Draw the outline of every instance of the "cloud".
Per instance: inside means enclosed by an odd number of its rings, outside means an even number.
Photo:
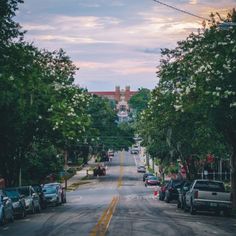
[[[44,31],[51,30],[55,30],[55,27],[50,25],[42,24],[30,23],[26,23],[28,24],[24,24],[24,28],[25,30],[34,31],[32,30],[37,31]]]
[[[138,51],[148,54],[160,54],[161,50],[161,48],[146,48],[144,49],[138,49]]]
[[[66,36],[51,34],[52,35],[48,34],[50,35],[41,35],[37,36],[37,40],[44,41],[51,41],[55,43],[56,41],[65,42],[63,43],[78,44],[103,44],[116,43],[113,41],[97,40],[89,37],[85,38],[87,37],[70,36]]]
[[[44,0],[38,1],[26,1],[18,13],[17,20],[28,32],[25,37],[29,41],[34,40],[37,46],[51,50],[55,50],[59,48],[63,48],[80,69],[75,79],[89,88],[95,88],[101,82],[101,87],[110,86],[129,84],[135,87],[150,87],[156,83],[156,67],[159,63],[160,55],[160,48],[172,48],[176,46],[176,41],[183,40],[192,32],[196,32],[198,28],[202,27],[202,20],[155,3],[151,1],[135,1],[117,0],[112,1],[108,0],[71,0],[69,5],[67,1],[49,0]],[[235,5],[235,0],[220,0],[216,1],[204,0],[171,0],[170,3],[181,9],[186,10],[203,17],[208,17],[211,12],[223,12],[224,14]]]
[[[74,62],[75,65],[81,69],[79,70],[104,70],[104,69],[115,72],[116,73],[121,73],[122,75],[137,74],[149,72],[155,72],[155,68],[154,64],[155,63],[151,64],[144,60],[136,60],[125,59],[121,60],[116,60],[109,62],[111,63],[106,62],[86,61],[78,61]]]
[[[196,5],[198,2],[198,0],[190,0],[189,3],[189,4]]]
[[[86,29],[103,29],[107,27],[110,27],[115,25],[119,25],[121,21],[117,18],[113,17],[109,17],[103,16],[105,17],[87,16],[70,16],[60,15],[53,18],[52,24],[56,24],[56,25],[60,26],[61,29],[71,29],[74,31],[81,29],[79,28]]]

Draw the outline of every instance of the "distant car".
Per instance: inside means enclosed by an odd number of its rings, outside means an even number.
[[[114,157],[114,151],[112,150],[108,150],[108,156],[110,157]]]
[[[140,173],[145,173],[146,171],[146,167],[142,165],[137,167],[137,172]]]
[[[19,191],[20,195],[24,196],[25,199],[26,211],[33,214],[36,212],[40,213],[39,212],[41,211],[40,200],[39,196],[32,186],[21,186],[23,187],[18,187],[17,190]]]
[[[12,222],[14,221],[14,217],[12,201],[1,189],[0,191],[0,225],[4,225],[5,223],[9,221]]]
[[[159,200],[163,201],[165,199],[165,195],[166,189],[168,185],[169,181],[167,180],[165,181],[161,184],[161,186],[159,192]]]
[[[145,180],[145,184],[146,188],[148,186],[160,186],[160,180],[155,176],[150,176],[146,178]]]
[[[4,191],[7,196],[12,200],[13,210],[14,216],[18,217],[23,218],[26,216],[26,207],[25,200],[23,196],[20,196],[19,192],[15,189],[11,188],[6,188]]]
[[[185,209],[186,203],[186,192],[190,191],[189,190],[190,184],[191,186],[192,181],[184,181],[184,182],[180,189],[179,190],[179,196],[177,204],[177,208]]]
[[[62,183],[53,182],[55,183],[49,183],[44,185],[43,187],[46,187],[50,185],[51,186],[57,186],[60,194],[61,196],[61,203],[66,203],[67,199],[66,201],[66,192],[65,188],[60,184]]]
[[[41,185],[37,184],[33,185],[32,186],[39,196],[40,200],[40,205],[42,209],[45,209],[47,207],[47,203],[43,190]]]
[[[184,183],[184,181],[182,180],[170,180],[170,181],[167,186],[166,188],[165,197],[165,202],[169,203],[169,202],[174,200],[178,200],[179,196],[179,192],[178,189],[180,189]]]
[[[130,152],[132,153],[130,154],[139,154],[139,146],[137,145],[133,145],[131,148]]]
[[[143,176],[143,183],[145,181],[147,177],[152,176],[156,176],[152,173],[144,173]]]

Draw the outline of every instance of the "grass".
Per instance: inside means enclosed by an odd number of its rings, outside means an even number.
[[[87,184],[92,182],[90,181],[88,181],[82,180],[78,182],[72,184],[68,187],[67,188],[68,191],[73,191],[80,187],[82,185]]]

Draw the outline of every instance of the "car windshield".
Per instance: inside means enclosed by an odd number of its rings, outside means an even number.
[[[29,188],[19,188],[18,190],[20,194],[22,194],[26,196],[30,196],[30,192]]]
[[[180,188],[178,187],[182,187],[180,186],[184,183],[180,181],[173,181],[172,183],[173,187]]]
[[[157,177],[153,176],[149,176],[148,179],[149,180],[157,180]]]
[[[212,191],[221,192],[225,192],[225,189],[223,183],[219,182],[209,181],[197,181],[197,182],[194,187],[194,189],[197,189],[201,191]]]
[[[43,192],[46,194],[53,194],[57,192],[57,188],[53,186],[49,186],[51,187],[45,187],[43,188]]]
[[[41,193],[41,187],[37,185],[34,185],[33,187],[35,191],[39,193],[40,191]]]
[[[7,190],[5,191],[7,196],[11,198],[14,202],[14,199],[16,202],[19,198],[19,195],[18,191],[14,190],[9,191],[11,190]]]

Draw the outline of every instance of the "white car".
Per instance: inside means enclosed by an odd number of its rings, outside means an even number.
[[[142,165],[137,167],[137,172],[140,173],[146,173],[146,167]]]
[[[19,193],[23,198],[24,196],[25,202],[25,207],[27,212],[34,214],[36,212],[41,212],[40,199],[39,195],[37,193],[32,186],[24,186],[16,188]]]

